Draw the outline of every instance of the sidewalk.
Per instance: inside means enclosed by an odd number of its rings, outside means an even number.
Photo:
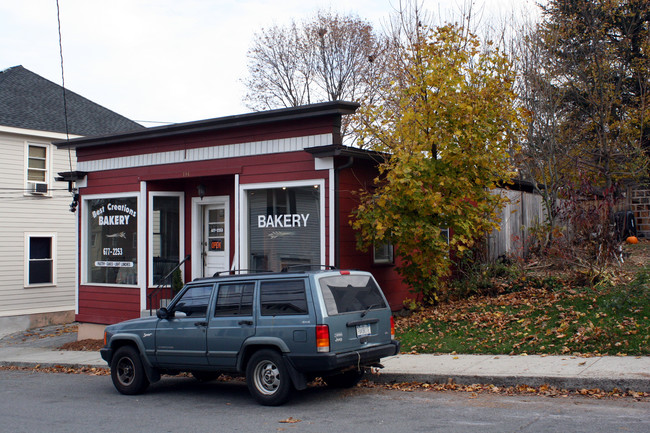
[[[600,389],[608,392],[614,389],[650,392],[650,356],[640,357],[598,357],[584,358],[567,356],[447,355],[421,355],[401,354],[383,360],[384,369],[372,380],[383,383],[398,382],[414,382],[447,383],[450,379],[459,384],[493,384],[497,386],[512,386],[525,384],[531,386],[549,385],[565,389]],[[64,327],[50,327],[35,331],[13,334],[0,339],[0,366],[41,367],[63,366],[68,367],[108,367],[97,352],[66,351],[56,350],[62,345],[77,338],[75,332],[58,332]]]

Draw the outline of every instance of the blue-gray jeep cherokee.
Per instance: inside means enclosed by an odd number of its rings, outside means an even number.
[[[110,365],[113,384],[123,394],[142,393],[150,383],[158,381],[161,375],[190,371],[198,380],[210,380],[222,373],[245,374],[248,387],[253,397],[263,405],[278,405],[287,401],[292,389],[303,390],[314,377],[321,377],[330,387],[354,387],[368,367],[381,367],[379,359],[399,353],[399,342],[394,339],[394,324],[389,306],[380,288],[370,273],[358,271],[319,270],[315,271],[228,275],[196,280],[186,285],[166,308],[160,308],[156,316],[132,320],[108,326],[105,332],[105,347],[101,349],[101,356]]]

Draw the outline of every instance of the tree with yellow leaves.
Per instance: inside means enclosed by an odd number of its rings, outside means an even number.
[[[514,174],[512,158],[520,125],[520,114],[513,89],[514,71],[506,56],[489,44],[481,45],[478,38],[457,25],[446,25],[423,33],[421,39],[405,50],[407,67],[386,91],[382,102],[364,106],[361,113],[366,122],[363,138],[377,151],[386,156],[379,166],[379,174],[372,187],[360,193],[360,202],[352,217],[351,225],[358,230],[358,243],[364,249],[374,244],[391,243],[397,248],[398,270],[406,282],[431,301],[450,270],[450,257],[459,257],[488,231],[498,226],[497,211],[503,200],[501,195],[489,193],[499,182],[507,182]],[[449,229],[451,237],[441,236],[442,229]]]

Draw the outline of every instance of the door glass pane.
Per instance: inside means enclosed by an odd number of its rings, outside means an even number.
[[[209,251],[225,251],[225,246],[224,242],[225,240],[225,209],[212,209],[208,211],[208,247]]]

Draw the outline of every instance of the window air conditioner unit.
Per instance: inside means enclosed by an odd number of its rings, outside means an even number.
[[[41,195],[47,194],[48,190],[48,185],[44,183],[30,183],[29,186],[29,190],[32,194],[36,194]]]

